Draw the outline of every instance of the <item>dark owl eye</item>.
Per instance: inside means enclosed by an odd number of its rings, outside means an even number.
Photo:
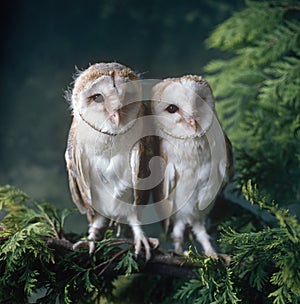
[[[98,103],[100,103],[104,101],[104,99],[103,95],[99,94],[95,94],[91,96],[90,99],[95,102]]]
[[[174,104],[170,104],[166,109],[168,112],[172,114],[178,111],[179,108],[175,105]]]

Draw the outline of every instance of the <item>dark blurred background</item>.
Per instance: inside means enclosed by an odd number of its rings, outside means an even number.
[[[72,82],[72,77],[76,66],[80,69],[84,69],[91,63],[106,61],[118,61],[143,74],[144,78],[163,78],[169,76],[178,76],[188,73],[202,74],[202,67],[212,59],[223,55],[205,47],[205,40],[216,26],[245,4],[241,1],[218,1],[214,0],[190,1],[174,0],[170,1],[110,0],[75,0],[69,1],[53,0],[49,1],[31,0],[22,1],[6,0],[1,2],[1,81],[0,146],[0,185],[11,184],[20,188],[37,199],[45,199],[62,207],[73,207],[69,194],[64,159],[64,153],[70,120],[70,111],[64,97],[64,92]]]

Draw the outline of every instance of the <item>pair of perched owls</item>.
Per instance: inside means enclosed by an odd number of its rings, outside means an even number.
[[[166,223],[172,222],[172,235],[175,252],[181,253],[184,233],[186,226],[191,226],[196,239],[202,246],[206,255],[216,255],[205,228],[205,219],[217,195],[232,176],[232,155],[230,142],[218,124],[214,109],[214,101],[211,89],[206,81],[199,76],[186,76],[166,79],[153,85],[150,102],[143,102],[141,83],[136,73],[127,67],[118,63],[99,63],[91,66],[77,76],[70,98],[73,117],[65,156],[68,170],[70,191],[74,202],[82,213],[86,213],[90,224],[87,242],[80,241],[73,246],[88,245],[91,253],[95,249],[94,241],[100,238],[100,229],[105,227],[107,219],[117,222],[129,224],[132,228],[136,255],[144,246],[146,260],[151,259],[149,240],[145,235],[141,227],[140,210],[141,205],[146,205],[151,191],[160,218]],[[149,164],[154,153],[162,159],[164,164],[149,169]],[[151,182],[149,175],[157,176]],[[162,171],[159,174],[150,170]],[[141,183],[148,178],[148,183]]]

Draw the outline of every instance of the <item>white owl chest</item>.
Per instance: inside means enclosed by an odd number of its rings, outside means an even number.
[[[122,136],[118,139],[114,136],[103,135],[93,131],[93,137],[89,134],[77,134],[80,136],[77,138],[81,155],[84,157],[86,165],[86,173],[91,193],[92,200],[92,204],[97,211],[106,216],[120,218],[122,217],[122,202],[132,203],[133,199],[132,183],[130,167],[128,157],[128,153],[122,153]]]
[[[175,167],[176,171],[176,181],[179,182],[183,177],[183,176],[195,179],[199,181],[201,180],[205,181],[209,177],[211,159],[211,155],[209,147],[205,139],[189,139],[185,140],[177,139],[171,141],[163,140],[162,145],[162,153],[167,156],[168,163],[173,163]]]
[[[161,148],[163,154],[167,156],[167,160],[168,164],[173,164],[175,171],[175,183],[174,188],[169,197],[173,202],[174,208],[178,209],[182,206],[186,206],[186,212],[189,213],[193,212],[194,207],[200,203],[201,203],[202,192],[206,191],[211,172],[211,153],[207,142],[205,138],[193,139],[187,139],[185,140],[172,138],[173,141],[163,140]]]

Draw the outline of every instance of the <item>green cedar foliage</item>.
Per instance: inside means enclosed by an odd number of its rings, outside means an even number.
[[[300,56],[300,1],[246,1],[247,7],[243,10],[235,13],[228,19],[217,27],[206,42],[210,48],[216,48],[225,52],[226,59],[212,61],[205,67],[205,71],[209,74],[206,78],[211,84],[217,100],[217,110],[221,120],[235,148],[237,159],[236,163],[239,185],[245,184],[249,178],[261,186],[273,199],[289,204],[299,202],[300,192]]]
[[[88,256],[88,247],[76,250],[60,250],[49,245],[49,239],[64,239],[63,223],[70,210],[60,211],[48,204],[35,201],[21,191],[8,186],[0,187],[0,206],[5,207],[6,213],[0,225],[0,295],[1,303],[30,303],[31,296],[36,293],[40,294],[36,303],[99,303],[100,299],[117,303],[148,303],[152,302],[163,303],[190,303],[207,304],[226,303],[271,303],[275,304],[300,303],[300,225],[297,218],[264,197],[250,181],[243,188],[245,198],[269,216],[267,222],[265,214],[261,213],[260,225],[254,225],[257,221],[257,216],[252,213],[253,221],[250,215],[244,214],[250,219],[243,226],[234,218],[224,222],[221,227],[222,233],[219,243],[220,249],[232,257],[229,265],[221,258],[209,258],[204,256],[195,249],[190,248],[188,260],[199,266],[195,268],[197,278],[189,281],[160,276],[132,275],[133,272],[137,273],[144,262],[134,259],[132,243],[127,240],[114,238],[112,233],[109,229],[101,241],[97,242],[96,251],[93,257]],[[128,279],[126,285],[122,279],[115,280],[118,273]],[[106,271],[115,271],[107,277]]]
[[[50,239],[64,240],[63,228],[65,218],[73,211],[67,210],[59,211],[49,204],[35,201],[23,192],[9,186],[0,187],[0,209],[5,208],[6,214],[0,225],[0,303],[29,303],[29,299],[34,293],[41,294],[36,303],[74,303],[93,303],[102,297],[111,298],[112,294],[114,275],[108,281],[102,274],[110,267],[114,267],[115,271],[120,271],[128,276],[133,270],[138,271],[138,265],[132,254],[133,244],[127,240],[113,238],[112,231],[108,230],[103,240],[97,243],[94,257],[89,256],[87,247],[76,250],[54,250],[46,243]]]
[[[231,228],[223,228],[223,234],[220,240],[220,247],[225,246],[231,257],[231,262],[228,266],[223,260],[205,257],[194,250],[189,250],[189,259],[199,264],[197,271],[199,279],[190,281],[182,286],[175,296],[177,300],[193,299],[193,303],[205,304],[220,303],[241,303],[245,304],[262,303],[284,304],[291,303],[295,304],[300,302],[300,225],[296,217],[289,214],[287,210],[279,208],[274,202],[270,202],[258,192],[257,187],[248,182],[243,188],[245,198],[273,217],[271,224],[264,223],[265,228],[256,231],[244,232],[236,231]]]

